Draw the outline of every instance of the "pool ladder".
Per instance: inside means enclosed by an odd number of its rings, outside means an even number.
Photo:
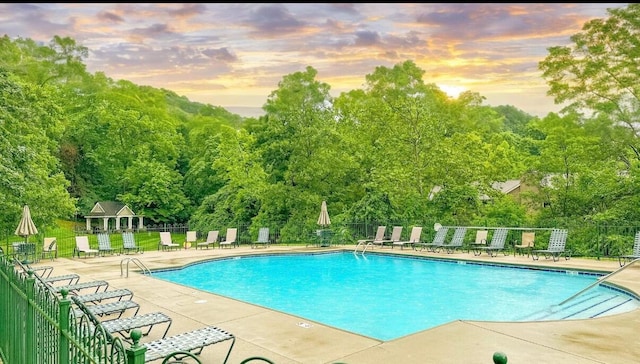
[[[363,255],[367,249],[368,248],[373,246],[371,242],[367,242],[359,241],[354,250],[354,254],[356,254],[358,253],[360,249],[362,249],[360,253]]]
[[[128,277],[129,273],[129,263],[132,262],[142,271],[143,275],[147,274],[151,275],[151,272],[149,268],[144,265],[138,258],[125,258],[120,262],[121,276],[123,276]],[[123,265],[126,261],[126,276],[123,269]]]

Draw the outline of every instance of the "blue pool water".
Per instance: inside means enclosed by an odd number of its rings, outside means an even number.
[[[544,312],[593,283],[599,277],[595,275],[518,268],[490,265],[405,257],[372,253],[365,256],[343,252],[339,253],[283,255],[265,255],[217,260],[195,264],[179,269],[154,272],[154,277],[276,310],[381,340],[390,340],[456,320],[507,321],[530,321],[537,313]],[[609,297],[622,295],[618,290],[598,286],[588,291],[590,295]],[[559,316],[544,316],[555,320]],[[622,293],[628,300],[632,297]]]

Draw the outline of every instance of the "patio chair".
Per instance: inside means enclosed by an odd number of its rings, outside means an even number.
[[[436,252],[439,247],[443,245],[449,230],[449,228],[445,227],[440,227],[437,231],[432,241],[428,243],[426,242],[420,244],[421,247],[420,251],[426,249],[431,252]]]
[[[185,352],[195,355],[199,355],[206,346],[219,343],[228,340],[232,340],[230,347],[223,362],[221,363],[226,363],[229,357],[235,343],[235,336],[227,331],[211,326],[201,328],[182,333],[165,338],[156,340],[150,342],[142,343],[147,349],[145,356],[145,362],[151,362],[156,360],[163,359],[170,354],[177,352]]]
[[[392,233],[389,239],[380,241],[380,246],[383,247],[386,245],[392,246],[394,242],[399,242],[401,239],[402,232],[403,230],[403,226],[394,226],[392,230]]]
[[[43,241],[43,245],[41,257],[44,258],[47,256],[53,261],[57,256],[57,241],[55,237],[45,237]]]
[[[24,263],[18,260],[14,260],[14,263],[21,268],[24,274],[28,274],[28,271],[33,271],[34,275],[38,276],[37,278],[41,280],[50,277],[53,270],[53,266],[31,266],[30,264]]]
[[[72,273],[70,274],[56,276],[42,277],[42,281],[46,282],[47,283],[55,283],[62,282],[66,281],[66,284],[69,285],[75,284],[79,282],[80,277],[78,274]]]
[[[391,241],[385,239],[386,227],[387,226],[378,226],[375,236],[373,239],[361,239],[357,241],[360,245],[360,243],[369,245],[374,246],[378,245],[382,247],[385,242],[389,243]]]
[[[50,276],[53,271],[53,267],[51,266],[36,266],[34,267],[27,265],[29,270],[30,268],[34,273],[39,275],[40,277],[45,278],[50,277]]]
[[[85,257],[93,255],[98,257],[100,251],[96,249],[91,248],[89,243],[88,236],[75,236],[76,245],[74,249],[74,253],[73,256],[77,255],[79,258],[83,253]]]
[[[476,236],[475,241],[469,243],[467,247],[467,252],[470,252],[473,248],[478,247],[486,246],[487,242],[488,234],[488,230],[477,230],[476,232]]]
[[[640,259],[640,231],[636,232],[634,241],[633,250],[632,254],[628,255],[623,255],[619,256],[619,261],[620,267],[621,267],[625,265],[629,262],[638,259]]]
[[[551,258],[555,261],[558,261],[560,256],[564,254],[565,260],[570,259],[570,252],[565,249],[568,230],[564,229],[553,229],[550,235],[549,241],[547,249],[537,250],[532,250],[531,255],[534,260],[539,260],[539,255],[544,255],[545,259]]]
[[[184,245],[185,250],[186,249],[191,248],[192,245],[197,243],[197,232],[195,231],[187,231],[186,233],[186,237]]]
[[[405,245],[406,246],[410,246],[414,248],[415,251],[415,245],[420,243],[421,240],[422,228],[421,226],[417,226],[413,227],[408,241],[398,241],[392,242],[392,250],[394,246],[400,246],[402,251]]]
[[[143,249],[136,244],[135,239],[133,232],[123,232],[122,234],[123,246],[123,250],[125,254],[132,252],[138,253],[142,253]]]
[[[171,232],[160,232],[160,240],[158,250],[170,250],[179,249],[180,245],[176,243],[174,243],[171,236]]]
[[[464,245],[464,239],[466,235],[467,229],[466,227],[456,227],[454,231],[453,237],[451,239],[449,243],[443,244],[435,249],[442,249],[449,254],[453,253],[458,249],[462,250]]]
[[[104,256],[108,253],[109,254],[119,254],[118,250],[113,248],[111,244],[110,235],[107,233],[99,233],[97,234],[98,246],[99,254],[103,256]]]
[[[256,248],[261,246],[266,248],[269,247],[270,243],[269,232],[269,228],[267,227],[260,227],[258,235],[258,239],[252,243],[252,248]]]
[[[206,241],[202,242],[196,244],[196,249],[205,247],[209,250],[209,245],[210,246],[214,248],[216,243],[218,239],[219,231],[217,230],[213,230],[208,232]]]
[[[116,289],[112,290],[106,290],[101,292],[97,292],[88,294],[74,296],[74,300],[84,303],[88,303],[97,304],[109,300],[117,299],[117,301],[127,300],[131,300],[133,297],[133,292],[128,289]]]
[[[535,243],[535,232],[522,232],[522,236],[521,240],[519,244],[514,245],[515,253],[519,253],[519,255],[524,255],[525,250],[527,257],[530,255],[531,251],[534,247]]]
[[[106,281],[102,280],[95,280],[97,281],[92,281],[76,283],[68,285],[56,286],[49,283],[45,283],[50,287],[50,289],[56,293],[60,293],[65,288],[70,294],[78,295],[80,291],[87,289],[95,289],[94,293],[98,293],[101,289],[105,292],[110,284]]]
[[[147,336],[153,327],[159,324],[166,324],[165,330],[161,337],[161,338],[165,338],[172,323],[172,318],[161,312],[150,312],[144,314],[101,321],[102,326],[111,334],[117,333],[121,335],[125,341],[130,341],[129,332],[134,329],[147,328],[146,332],[142,332],[142,336]]]
[[[236,243],[237,235],[237,228],[227,228],[225,239],[224,241],[219,242],[219,247],[221,248],[224,246],[230,247],[234,246],[233,247],[237,246],[237,241]]]
[[[503,252],[504,255],[507,255],[505,248],[506,239],[509,231],[505,228],[497,228],[493,233],[490,244],[487,246],[476,246],[473,248],[475,257],[481,255],[484,250],[489,256],[493,257],[497,256],[498,252]]]
[[[92,315],[97,316],[111,316],[116,315],[116,318],[120,318],[126,311],[131,310],[135,310],[131,315],[136,316],[141,306],[138,303],[131,300],[123,300],[121,301],[116,301],[91,305],[83,305]],[[77,306],[73,309],[75,314],[76,318],[80,318],[82,316],[87,313],[80,306],[76,305]]]

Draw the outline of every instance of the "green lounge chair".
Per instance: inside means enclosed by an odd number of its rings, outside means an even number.
[[[144,251],[136,244],[134,234],[131,232],[123,232],[122,234],[123,246],[123,250],[125,254],[127,254],[133,252],[137,253],[141,253]]]
[[[263,227],[259,229],[258,238],[257,240],[252,243],[252,248],[265,247],[265,248],[269,247],[270,243],[269,234],[269,228],[267,227]]]
[[[490,244],[488,246],[480,247],[474,247],[474,255],[478,256],[482,254],[483,250],[485,252],[492,257],[496,257],[498,252],[503,252],[504,255],[507,255],[505,248],[506,239],[509,231],[505,228],[497,228],[493,233]]]
[[[640,231],[638,231],[635,236],[633,248],[633,253],[630,255],[623,255],[619,256],[619,263],[621,267],[625,265],[629,262],[638,259],[640,259]]]
[[[449,230],[449,228],[445,227],[440,227],[437,231],[431,243],[423,243],[417,244],[421,246],[421,251],[425,249],[431,252],[436,252],[439,247],[444,243]],[[418,246],[414,245],[414,249]]]
[[[466,227],[456,227],[454,231],[453,237],[452,237],[450,242],[446,244],[443,244],[437,248],[437,250],[441,249],[445,251],[449,254],[453,253],[458,249],[462,250],[464,243],[464,239],[466,235],[467,229]]]
[[[534,260],[538,260],[540,255],[544,255],[545,259],[551,258],[555,261],[558,261],[560,256],[564,254],[565,260],[570,259],[570,252],[565,249],[568,230],[564,229],[554,229],[551,233],[547,249],[537,250],[533,250],[531,254],[533,259]]]
[[[119,254],[118,250],[113,248],[111,244],[110,235],[107,233],[99,233],[97,234],[98,246],[99,254],[103,256],[107,254]]]

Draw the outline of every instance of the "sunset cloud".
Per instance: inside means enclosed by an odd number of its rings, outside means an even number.
[[[568,45],[570,36],[577,34],[588,20],[608,17],[607,8],[625,7],[627,3],[611,4],[585,3],[485,4],[403,3],[396,4],[342,3],[272,3],[254,4],[248,3],[162,4],[112,3],[108,4],[60,3],[29,4],[3,3],[0,7],[0,35],[27,38],[46,44],[55,36],[70,37],[90,50],[86,62],[89,72],[103,72],[109,77],[171,90],[192,100],[224,107],[242,106],[260,108],[283,77],[311,66],[318,71],[318,80],[330,84],[334,95],[362,87],[366,76],[380,66],[391,67],[406,60],[412,60],[425,71],[425,82],[438,84],[450,94],[469,89],[485,96],[489,105],[510,104],[534,115],[543,116],[560,108],[546,95],[547,87],[536,65],[546,57],[548,47]]]

